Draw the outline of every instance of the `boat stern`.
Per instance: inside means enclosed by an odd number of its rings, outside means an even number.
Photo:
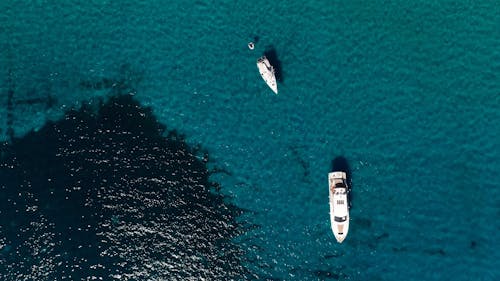
[[[339,242],[337,243],[342,243],[345,239],[348,233],[349,227],[349,221],[347,220],[346,222],[341,224],[337,224],[332,227],[332,230],[336,239]]]
[[[336,179],[339,180],[346,180],[347,178],[346,173],[342,171],[334,171],[336,172],[331,172],[327,175],[329,175],[329,180],[332,181]]]

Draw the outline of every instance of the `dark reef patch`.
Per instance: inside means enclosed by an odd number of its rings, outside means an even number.
[[[372,225],[372,221],[366,218],[360,217],[353,217],[352,220],[353,224],[357,225],[358,227],[367,229],[371,227]]]
[[[13,100],[14,98],[14,90],[15,86],[13,80],[13,76],[12,69],[9,68],[7,79],[8,90],[7,93],[7,118],[6,122],[7,128],[6,133],[10,140],[11,139],[12,139],[14,135],[13,124],[14,114],[13,116],[14,104]]]
[[[375,238],[377,241],[388,238],[389,236],[389,234],[384,232],[384,233],[381,234],[376,236]]]
[[[48,93],[46,97],[43,97],[29,98],[22,100],[16,100],[15,103],[16,106],[21,105],[26,105],[31,106],[39,104],[44,104],[46,109],[49,109],[53,107],[57,104],[57,100],[53,95],[49,94]]]
[[[340,276],[340,275],[337,274],[330,271],[322,270],[318,270],[314,271],[314,276],[318,278],[319,280],[332,279],[338,280]]]
[[[121,65],[119,69],[116,77],[99,77],[80,81],[80,87],[87,90],[110,90],[112,94],[135,94],[137,86],[143,79],[143,74],[140,72],[135,70],[131,65],[126,63]]]
[[[444,256],[446,255],[446,252],[442,249],[438,249],[432,248],[434,249],[426,249],[422,251],[427,254],[437,256],[435,255]]]
[[[217,184],[210,182],[206,163],[197,150],[189,147],[182,136],[160,124],[149,109],[143,107],[129,95],[119,95],[101,103],[98,109],[85,105],[80,109],[68,112],[61,121],[47,124],[37,132],[32,132],[21,138],[14,138],[11,143],[2,145],[0,164],[0,275],[2,280],[90,280],[94,278],[106,280],[173,280],[202,279],[214,280],[231,279],[246,279],[249,274],[243,265],[243,251],[230,240],[244,231],[235,219],[242,211],[228,202],[215,189]]]
[[[328,254],[323,256],[323,259],[327,260],[330,259],[340,257],[344,254],[340,253],[335,253],[333,254]]]
[[[408,251],[408,248],[404,246],[400,247],[392,247],[392,251],[395,252],[404,252]]]
[[[53,108],[57,104],[57,100],[55,96],[51,94],[50,87],[46,85],[41,89],[42,95],[36,94],[39,92],[38,89],[31,89],[26,93],[24,98],[14,97],[19,95],[15,91],[16,86],[14,82],[14,75],[13,70],[9,68],[7,77],[6,82],[8,88],[7,92],[7,96],[6,111],[7,109],[6,123],[5,123],[7,127],[6,131],[6,135],[9,140],[13,139],[15,134],[14,127],[15,114],[16,109],[23,106],[38,110],[43,110],[42,107],[46,110]],[[2,134],[2,130],[0,128],[0,135]]]
[[[310,174],[309,164],[301,155],[299,149],[301,148],[297,146],[290,146],[289,149],[294,160],[295,161],[299,164],[302,169],[303,173],[303,181],[306,182],[308,181],[308,178]]]

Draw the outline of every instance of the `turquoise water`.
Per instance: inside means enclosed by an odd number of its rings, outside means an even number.
[[[58,120],[67,109],[111,94],[107,87],[86,87],[88,81],[123,80],[133,85],[136,99],[153,110],[158,119],[170,129],[178,129],[192,145],[200,144],[210,152],[212,165],[227,172],[212,175],[236,205],[249,211],[239,219],[260,226],[238,238],[253,262],[249,265],[264,276],[287,280],[347,279],[354,280],[499,280],[500,257],[498,237],[500,212],[498,171],[500,167],[500,6],[497,1],[421,1],[409,3],[405,1],[289,1],[285,2],[253,1],[68,1],[58,3],[47,1],[13,2],[1,1],[0,6],[0,80],[0,132],[3,140],[9,140],[9,125],[18,137],[42,127],[47,120]],[[346,157],[352,170],[353,196],[350,232],[344,244],[337,244],[329,227],[327,177],[331,161],[338,156]],[[275,96],[259,77],[254,61],[269,47],[274,47],[281,62],[283,81],[278,84],[279,95]],[[8,89],[14,87],[14,117],[8,117]],[[50,95],[56,100],[51,107],[34,101]],[[257,36],[256,50],[250,51],[246,45]]]

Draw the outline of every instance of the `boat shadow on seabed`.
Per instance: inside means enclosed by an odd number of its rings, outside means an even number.
[[[265,51],[264,52],[264,56],[268,59],[270,64],[274,67],[276,80],[281,83],[285,82],[284,81],[282,68],[281,63],[282,62],[278,59],[278,55],[274,46],[267,46]]]
[[[346,177],[348,188],[348,194],[349,208],[352,209],[353,196],[352,189],[352,175],[350,167],[346,158],[342,156],[338,156],[332,160],[332,172],[335,171],[342,171],[346,173]]]

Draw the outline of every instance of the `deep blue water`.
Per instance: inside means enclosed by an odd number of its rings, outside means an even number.
[[[59,3],[48,1],[0,2],[0,136],[3,142],[0,178],[0,275],[7,280],[85,279],[91,276],[144,280],[200,278],[214,279],[273,278],[280,280],[500,280],[499,236],[500,102],[500,6],[497,1],[284,1],[65,1]],[[204,219],[181,219],[172,206],[178,206],[162,188],[172,185],[172,175],[153,163],[168,163],[158,135],[152,144],[141,137],[154,135],[156,121],[163,125],[164,142],[169,141],[168,133],[174,129],[199,163],[199,174],[211,170],[209,179],[203,179],[191,200],[182,200],[185,210],[205,208]],[[327,174],[335,157],[346,158],[352,177],[351,231],[343,244],[337,244],[329,227]],[[125,103],[137,109],[151,108],[145,120],[135,119],[125,133],[110,128],[109,139],[102,128],[111,126],[99,118],[99,110],[107,99],[134,96]],[[272,49],[281,65],[279,95],[275,96],[258,75],[255,59]],[[68,119],[70,109],[79,110],[84,104],[88,114],[80,130],[54,130]],[[52,178],[62,190],[77,188],[79,196],[67,200],[62,192],[57,199],[65,204],[49,204]],[[174,164],[188,183],[193,170],[190,160]],[[211,231],[205,247],[197,229]],[[100,194],[92,179],[107,180],[98,184],[110,193]],[[108,116],[124,122],[117,107]],[[190,236],[197,243],[173,243]],[[256,50],[247,49],[249,40],[256,40]],[[75,163],[72,155],[79,155],[87,161]],[[145,228],[133,229],[140,217]],[[50,132],[60,143],[44,137]],[[103,246],[101,238],[106,236],[111,242]],[[78,220],[82,213],[95,217]],[[63,168],[51,169],[55,160]],[[89,244],[89,252],[77,250]],[[44,152],[29,154],[30,148]],[[118,162],[114,169],[105,165]],[[196,233],[188,236],[182,229]],[[126,153],[119,156],[121,145]]]

